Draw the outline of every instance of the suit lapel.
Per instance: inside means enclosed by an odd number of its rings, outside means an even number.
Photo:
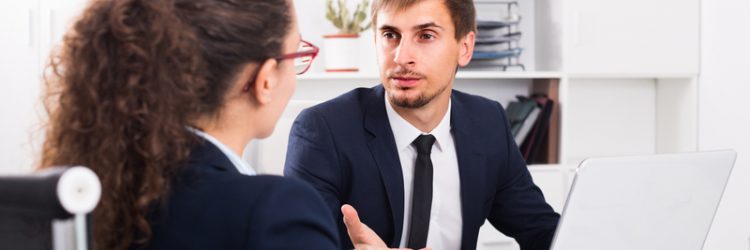
[[[484,202],[482,194],[486,184],[483,175],[485,156],[482,154],[478,144],[482,141],[481,131],[474,127],[472,121],[471,112],[453,92],[452,96],[451,121],[452,132],[455,142],[457,154],[459,170],[463,225],[462,232],[464,237],[462,237],[462,246],[467,247],[470,243],[465,235],[473,235],[468,232],[477,231],[478,225],[473,225],[474,217],[482,215],[482,206]]]
[[[380,175],[385,187],[387,194],[391,211],[394,228],[394,236],[393,241],[388,244],[394,246],[399,244],[402,233],[404,200],[404,192],[402,171],[394,137],[389,123],[385,108],[384,91],[383,86],[378,86],[374,88],[374,93],[365,105],[364,120],[365,129],[372,134],[368,145],[373,158],[379,169]]]

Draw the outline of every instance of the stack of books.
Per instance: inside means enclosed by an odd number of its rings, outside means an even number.
[[[543,151],[544,145],[546,141],[547,134],[554,105],[554,101],[543,94],[534,94],[529,97],[523,96],[516,96],[517,100],[510,102],[506,109],[506,111],[511,128],[511,132],[527,164],[550,163]]]

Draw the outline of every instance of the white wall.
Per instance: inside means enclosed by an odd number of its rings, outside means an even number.
[[[32,135],[38,135],[39,121],[36,107],[41,87],[38,74],[40,62],[39,51],[40,43],[37,18],[40,13],[32,10],[38,7],[38,1],[26,1],[3,2],[0,12],[0,32],[2,36],[0,40],[0,157],[2,164],[0,164],[0,173],[9,172],[16,172],[23,169],[30,169],[35,158],[32,153],[37,149],[37,144],[33,143]]]
[[[0,5],[0,81],[0,160],[0,173],[30,171],[38,161],[44,134],[43,123],[46,119],[46,112],[41,101],[43,88],[41,72],[45,69],[51,49],[59,44],[72,21],[85,6],[88,0],[1,0]]]
[[[708,250],[750,250],[750,107],[748,103],[750,92],[750,32],[746,25],[750,23],[750,2],[729,0],[703,0],[702,5],[702,48],[701,73],[699,85],[699,149],[704,150],[735,148],[738,153],[738,158],[727,188],[704,248]]]

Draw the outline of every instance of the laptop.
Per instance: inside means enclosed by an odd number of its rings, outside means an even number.
[[[735,161],[736,152],[731,151],[706,152],[644,156],[601,158],[584,160],[578,168],[554,238],[551,249],[556,250],[601,250],[636,249],[640,250],[655,249],[664,250],[673,249],[680,250],[701,249],[708,233]]]

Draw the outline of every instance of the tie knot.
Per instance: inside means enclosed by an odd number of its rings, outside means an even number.
[[[429,134],[426,135],[422,134],[422,135],[418,136],[412,143],[415,147],[418,153],[419,154],[430,155],[432,146],[434,143],[436,139],[433,135]]]

